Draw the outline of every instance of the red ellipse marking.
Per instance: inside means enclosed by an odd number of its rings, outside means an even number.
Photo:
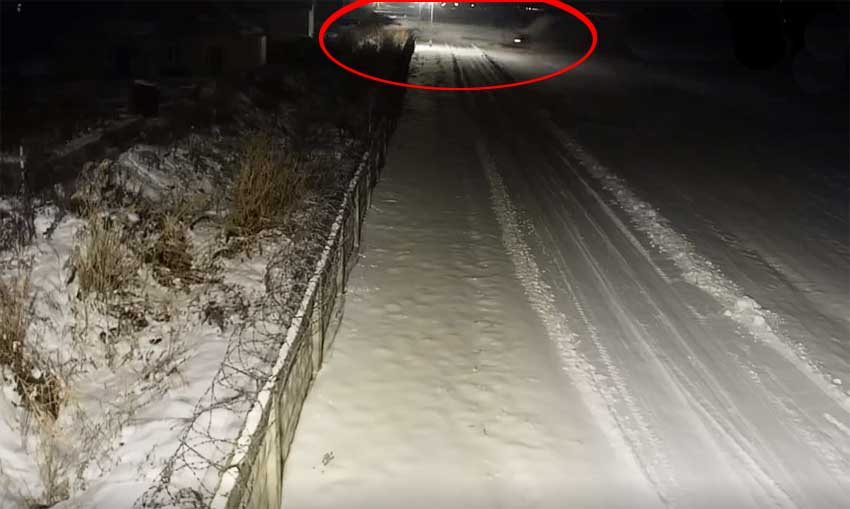
[[[328,29],[339,18],[356,9],[374,2],[376,0],[358,0],[334,12],[322,25],[319,32],[319,44],[325,55],[334,63],[347,71],[359,76],[381,83],[409,88],[428,90],[461,91],[490,90],[508,88],[526,85],[546,80],[565,73],[577,67],[590,57],[597,47],[597,32],[595,26],[582,12],[567,4],[557,0],[459,0],[459,3],[544,3],[564,11],[575,17],[587,27],[592,37],[591,45],[585,54],[575,62],[557,71],[535,78],[517,82],[504,84],[472,87],[448,87],[412,84],[393,81],[370,75],[352,68],[335,58],[328,50],[325,43],[325,36]],[[428,3],[423,0],[414,0],[414,2],[403,2],[403,0],[390,0],[390,3]]]

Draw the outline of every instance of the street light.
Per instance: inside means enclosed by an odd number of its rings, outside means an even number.
[[[419,12],[419,19],[423,18],[422,17],[422,7],[423,3],[427,4],[429,8],[430,12],[430,23],[433,24],[434,20],[434,2],[418,2]]]

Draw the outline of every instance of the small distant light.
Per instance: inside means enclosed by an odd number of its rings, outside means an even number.
[[[455,7],[458,7],[459,5],[458,1],[457,3],[456,1],[454,4]]]
[[[473,4],[472,2],[470,5],[471,8],[474,8],[475,6],[474,2]]]
[[[17,3],[16,9],[18,14],[22,12],[22,3]]]
[[[518,44],[522,42],[522,39],[520,38],[514,38],[513,41],[514,43]]]

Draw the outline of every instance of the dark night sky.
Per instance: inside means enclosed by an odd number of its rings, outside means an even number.
[[[63,42],[69,37],[87,36],[94,37],[104,33],[110,26],[125,21],[154,23],[167,19],[172,22],[176,19],[190,22],[200,13],[214,11],[219,8],[238,9],[247,6],[260,10],[275,7],[280,2],[216,2],[212,1],[168,2],[120,0],[95,2],[64,2],[34,1],[17,2],[2,0],[2,43],[4,60],[39,56],[61,52]],[[21,3],[20,14],[17,6]]]
[[[181,18],[191,20],[195,14],[211,9],[212,3],[231,10],[239,6],[252,6],[255,12],[279,6],[281,2],[158,2],[136,1],[66,2],[28,1],[18,2],[2,0],[2,55],[4,68],[26,59],[50,56],[60,59],[63,46],[70,37],[107,37],[104,29],[124,19],[147,20],[156,24],[156,19]],[[750,38],[750,51],[758,56],[775,51],[783,36],[799,45],[806,22],[819,12],[831,12],[847,23],[847,2],[839,1],[814,2],[802,1],[793,2],[776,0],[749,2],[715,2],[722,5],[727,15],[732,15],[732,25],[737,34]],[[571,4],[586,12],[601,8],[628,16],[646,36],[675,34],[676,28],[682,25],[678,20],[694,11],[695,2],[604,2],[576,1]],[[17,13],[20,2],[22,12]]]

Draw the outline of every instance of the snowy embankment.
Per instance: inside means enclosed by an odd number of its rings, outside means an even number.
[[[270,377],[271,358],[284,343],[284,336],[297,305],[295,296],[304,283],[338,189],[328,188],[308,199],[288,218],[286,228],[271,228],[250,239],[226,235],[219,210],[227,205],[205,201],[231,185],[226,170],[235,154],[209,138],[194,137],[189,143],[203,144],[200,166],[189,164],[187,151],[137,145],[114,161],[91,166],[83,179],[105,179],[90,188],[97,196],[114,192],[134,196],[134,206],[109,209],[107,222],[68,211],[62,216],[54,205],[41,208],[36,219],[36,241],[22,250],[4,253],[4,274],[26,291],[34,306],[23,347],[34,357],[33,363],[58,380],[56,419],[35,413],[15,381],[16,372],[7,370],[4,391],[2,475],[5,481],[4,506],[17,507],[26,500],[47,500],[74,505],[128,507],[151,486],[169,477],[168,486],[188,489],[168,496],[209,496],[217,486],[220,467],[238,436],[258,383]],[[111,235],[113,248],[128,265],[114,276],[124,278],[105,294],[88,291],[82,260]],[[316,169],[338,168],[337,183],[353,170],[356,147],[343,141],[327,160],[322,155],[309,161]],[[164,237],[175,225],[186,228],[183,238]],[[165,494],[142,502],[143,507],[165,503]],[[192,210],[187,215],[175,210],[183,207]],[[207,202],[197,206],[193,198]]]
[[[0,411],[0,508],[46,504],[56,507],[152,507],[209,504],[237,446],[256,440],[244,431],[263,387],[275,378],[276,361],[287,356],[287,337],[316,264],[321,258],[341,205],[349,196],[349,184],[370,141],[366,119],[378,126],[397,113],[397,92],[362,99],[352,77],[328,64],[309,67],[299,79],[282,80],[279,68],[268,68],[225,94],[226,121],[162,145],[136,143],[117,157],[87,164],[70,190],[57,189],[53,201],[24,196],[4,198],[0,226],[10,248],[1,253],[0,310],[15,319],[3,325],[0,350],[3,377]],[[29,220],[19,204],[32,202],[34,214]],[[316,48],[293,48],[305,52],[325,62]],[[382,59],[396,57],[385,44]],[[337,101],[347,101],[345,110],[334,107]],[[397,67],[396,59],[383,63]]]

